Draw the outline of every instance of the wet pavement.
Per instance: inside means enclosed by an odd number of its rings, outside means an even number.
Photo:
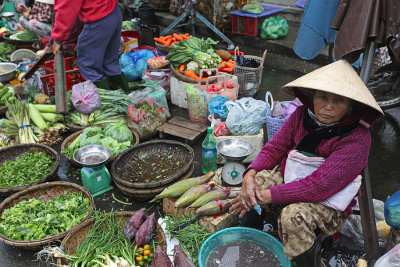
[[[378,121],[371,127],[372,143],[369,164],[373,197],[384,201],[388,195],[392,194],[400,188],[400,164],[395,164],[400,162],[400,157],[399,153],[400,149],[400,108],[395,108],[386,111],[387,115]],[[266,91],[271,91],[276,101],[291,100],[292,98],[280,90],[280,87],[290,81],[302,75],[301,73],[281,70],[266,67],[263,75],[263,79],[261,89],[255,97],[264,100]],[[142,207],[150,208],[156,210],[160,207],[143,202],[125,196],[114,187],[114,189],[94,198],[96,208],[108,211],[112,209],[123,210],[136,210]],[[0,243],[0,267],[14,266],[18,267],[53,266],[36,260],[35,251],[28,251],[16,248]],[[350,265],[348,266],[353,266],[361,252],[352,251],[346,248],[340,246],[330,252],[325,254],[327,258],[327,262],[332,262],[331,266],[342,266],[335,263],[342,259]],[[64,180],[81,184],[80,173],[80,169],[70,165],[66,158],[63,158],[61,164],[56,180]],[[195,152],[195,167],[193,176],[201,175],[201,143],[202,139],[192,146]],[[172,116],[180,116],[188,119],[188,114],[186,109],[179,108],[169,103],[169,105]],[[119,200],[126,202],[132,203],[132,205],[123,205],[114,199],[113,194]],[[60,144],[54,148],[60,151]],[[1,202],[5,198],[0,198]]]

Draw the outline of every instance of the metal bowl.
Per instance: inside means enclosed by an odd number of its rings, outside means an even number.
[[[223,155],[226,159],[239,161],[243,160],[253,152],[253,148],[252,144],[242,139],[232,138],[228,138],[218,142],[217,147],[218,152]]]
[[[2,68],[5,72],[0,74],[0,82],[7,82],[15,78],[18,65],[17,65],[13,63],[0,63],[0,68]]]
[[[85,167],[93,167],[100,166],[106,164],[109,159],[111,156],[111,150],[107,147],[100,145],[87,145],[75,151],[73,155],[73,160],[77,162],[79,164]],[[84,161],[87,160],[89,161]]]

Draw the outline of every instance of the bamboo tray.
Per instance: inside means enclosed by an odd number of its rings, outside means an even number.
[[[25,241],[12,239],[0,233],[0,240],[8,245],[29,250],[37,250],[51,243],[59,241],[67,235],[67,233],[77,228],[84,223],[84,221],[90,218],[94,208],[94,200],[90,193],[84,188],[74,183],[57,181],[43,184],[35,185],[23,191],[14,194],[3,201],[0,205],[0,219],[3,212],[24,200],[28,200],[32,198],[47,201],[63,194],[66,190],[70,190],[70,192],[82,192],[85,197],[89,199],[90,203],[89,206],[89,210],[85,218],[78,224],[74,227],[62,233],[52,236],[37,240]]]
[[[69,254],[74,253],[77,248],[84,239],[88,234],[92,227],[95,221],[95,218],[91,218],[68,233],[60,245],[65,248],[65,252]],[[156,227],[157,231],[153,237],[156,242],[161,242],[160,246],[161,245],[164,250],[166,249],[166,238],[165,234],[160,225],[156,222]],[[136,213],[132,211],[123,211],[114,213],[119,220],[121,217],[121,225],[124,226],[131,216],[132,216]],[[68,265],[68,260],[64,258],[57,258],[57,266]]]

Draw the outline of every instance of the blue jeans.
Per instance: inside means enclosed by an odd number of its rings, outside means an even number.
[[[122,74],[118,63],[120,42],[121,38],[122,14],[118,4],[112,13],[105,17],[97,21],[85,24],[78,40],[77,51],[77,59],[80,72],[85,79],[94,82],[98,82],[103,80],[108,77]]]

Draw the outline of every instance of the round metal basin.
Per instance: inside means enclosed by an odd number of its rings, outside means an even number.
[[[0,69],[1,69],[5,72],[1,73],[0,74],[0,82],[7,82],[15,78],[18,65],[17,65],[13,63],[0,63]]]
[[[100,145],[90,145],[80,148],[74,152],[73,157],[74,161],[75,161],[79,164],[85,167],[95,167],[100,166],[106,164],[109,159],[111,156],[111,150],[107,147]]]
[[[230,160],[239,161],[243,160],[253,152],[253,148],[252,144],[244,140],[235,138],[228,138],[230,139],[225,139],[219,142],[218,141],[217,148],[218,152],[223,155],[226,159]]]

